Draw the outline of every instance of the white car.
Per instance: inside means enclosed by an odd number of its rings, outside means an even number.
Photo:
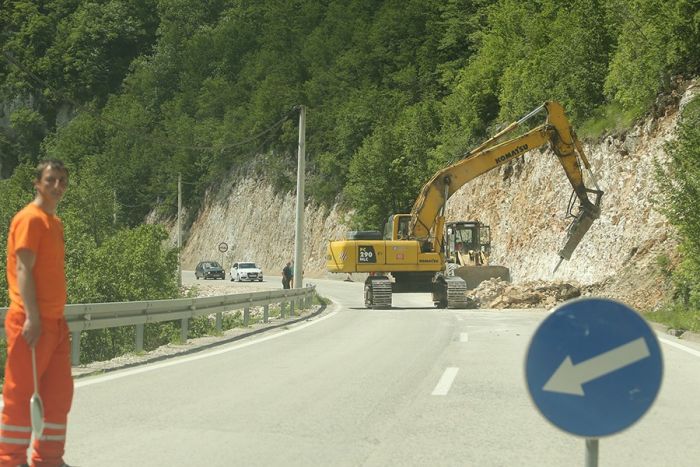
[[[256,280],[262,282],[263,280],[263,273],[262,269],[257,267],[256,263],[252,262],[238,262],[233,264],[230,270],[231,281],[254,281]]]

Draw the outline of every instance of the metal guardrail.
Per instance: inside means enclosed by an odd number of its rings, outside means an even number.
[[[143,351],[144,324],[148,323],[181,320],[181,342],[186,342],[188,331],[188,319],[198,316],[216,314],[216,329],[221,332],[223,311],[243,310],[243,324],[248,326],[250,318],[250,307],[263,306],[263,320],[266,324],[269,319],[269,305],[279,303],[281,316],[293,315],[295,307],[310,308],[315,292],[315,285],[299,289],[288,289],[218,296],[182,299],[145,301],[100,303],[96,304],[66,304],[64,314],[71,333],[72,365],[80,364],[80,335],[82,331],[136,325],[135,351]],[[0,318],[4,321],[8,308],[0,308]],[[4,326],[0,326],[0,336],[4,337]]]

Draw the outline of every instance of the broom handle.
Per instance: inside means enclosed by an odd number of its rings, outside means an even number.
[[[34,394],[38,394],[37,379],[37,373],[36,362],[35,351],[34,347],[31,348],[32,358],[32,368],[33,372],[34,388]]]

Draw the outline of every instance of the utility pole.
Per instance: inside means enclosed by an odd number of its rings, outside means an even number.
[[[305,107],[300,104],[299,125],[298,154],[297,187],[296,206],[295,250],[294,269],[293,281],[294,288],[303,288],[303,271],[304,267],[303,263],[304,223],[304,194],[305,172]]]
[[[177,279],[178,287],[182,286],[181,254],[180,250],[182,245],[181,236],[181,221],[182,205],[181,182],[181,175],[179,172],[178,177],[178,183],[177,187],[178,191],[177,212],[177,259],[178,263],[177,270]]]

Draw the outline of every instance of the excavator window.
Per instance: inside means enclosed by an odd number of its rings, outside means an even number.
[[[409,225],[411,220],[409,216],[405,217],[403,217],[399,218],[398,235],[398,239],[408,239]]]
[[[454,241],[456,242],[456,246],[460,244],[464,251],[469,250],[473,250],[475,245],[474,244],[475,233],[473,227],[463,227],[459,226],[462,228],[455,229]]]

